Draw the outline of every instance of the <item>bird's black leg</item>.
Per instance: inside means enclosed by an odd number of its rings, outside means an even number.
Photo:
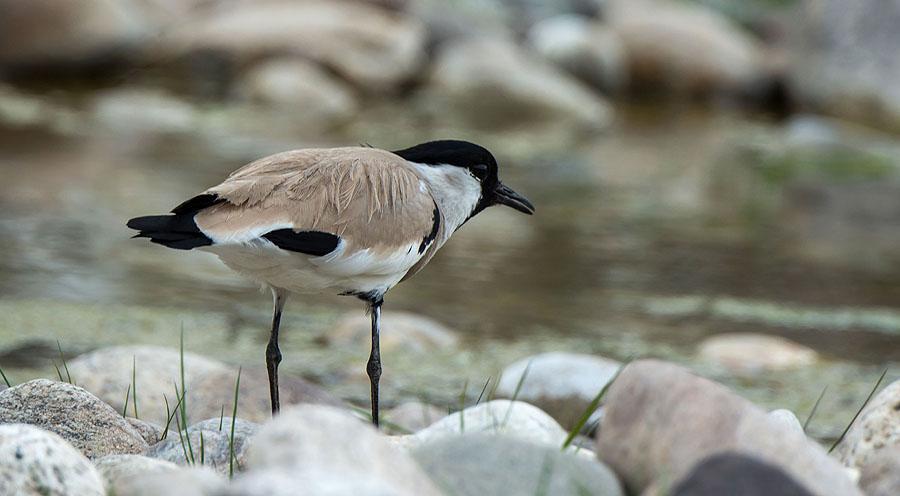
[[[266,350],[266,361],[269,383],[271,403],[273,416],[280,410],[277,369],[282,357],[278,343],[278,336],[282,312],[286,298],[286,293],[281,290],[273,288],[274,312],[270,337]]]
[[[370,300],[372,341],[370,356],[367,365],[367,373],[370,379],[371,393],[371,402],[372,422],[377,428],[379,425],[379,380],[382,372],[379,341],[381,306],[384,301],[380,298]]]

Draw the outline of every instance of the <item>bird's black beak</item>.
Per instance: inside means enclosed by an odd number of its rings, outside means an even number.
[[[527,199],[503,184],[499,184],[495,192],[496,203],[508,206],[523,213],[530,215],[534,213],[535,209],[532,203]]]

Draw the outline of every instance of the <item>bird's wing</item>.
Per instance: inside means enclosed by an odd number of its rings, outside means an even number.
[[[216,243],[243,242],[277,231],[290,236],[291,231],[329,233],[346,242],[345,253],[365,249],[371,252],[391,252],[414,243],[422,243],[420,253],[424,253],[434,238],[440,216],[428,186],[403,159],[387,151],[370,148],[300,149],[277,154],[253,162],[236,171],[225,181],[205,192],[223,201],[201,211],[194,217],[198,227]]]

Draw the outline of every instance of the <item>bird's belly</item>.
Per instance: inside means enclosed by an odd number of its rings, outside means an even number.
[[[313,256],[280,249],[270,243],[257,241],[247,243],[204,246],[204,250],[214,253],[231,269],[253,280],[274,287],[300,293],[317,293],[321,292],[352,293],[384,292],[397,284],[420,257],[415,246],[386,253],[375,252],[365,249],[348,253],[343,242],[331,253],[321,256]]]

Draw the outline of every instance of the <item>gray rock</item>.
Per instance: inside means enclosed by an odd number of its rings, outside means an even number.
[[[409,433],[418,431],[425,428],[447,415],[447,410],[436,406],[416,401],[411,401],[399,405],[384,412],[384,419]]]
[[[409,446],[419,446],[444,437],[454,437],[464,433],[482,433],[499,434],[518,439],[559,448],[567,436],[566,431],[551,417],[537,407],[521,401],[495,400],[483,403],[449,415],[413,435],[402,437],[403,443]]]
[[[188,468],[181,467],[173,471],[153,471],[137,474],[130,478],[120,478],[116,487],[121,491],[116,493],[117,496],[168,496],[179,495],[202,496],[220,496],[226,489],[226,481],[224,477],[207,467],[196,466]]]
[[[776,409],[768,413],[769,419],[780,424],[785,428],[797,433],[804,434],[803,425],[792,411],[785,409]]]
[[[458,342],[458,337],[455,331],[434,320],[427,317],[407,312],[393,312],[383,317],[380,339],[381,351],[398,349],[410,352],[422,352],[455,347]],[[335,345],[348,346],[356,346],[369,342],[371,334],[371,325],[370,318],[356,311],[342,319],[336,324],[334,329],[327,334],[328,342]]]
[[[299,115],[316,122],[319,127],[342,123],[354,116],[357,106],[352,90],[316,65],[298,58],[277,58],[268,60],[254,66],[244,75],[240,84],[242,93],[249,99]]]
[[[795,42],[791,49],[789,69],[792,92],[804,102],[831,114],[897,128],[900,124],[900,63],[896,54],[900,41],[900,34],[896,28],[900,20],[900,3],[877,0],[865,0],[849,3],[838,0],[804,0],[800,14],[792,25],[796,32],[792,38]]]
[[[611,122],[613,111],[605,101],[576,80],[558,70],[538,57],[519,48],[513,41],[499,38],[476,38],[456,41],[448,44],[438,52],[424,97],[445,120],[452,119],[484,129],[498,129],[551,124],[581,130],[595,130],[607,127]]]
[[[106,494],[101,476],[83,455],[57,435],[30,425],[18,424],[5,424],[0,427],[0,494],[23,496],[102,496]]]
[[[180,437],[177,432],[168,434],[167,438],[152,446],[147,450],[146,455],[155,459],[165,460],[180,465],[204,465],[222,474],[228,474],[231,469],[230,459],[231,447],[231,417],[226,417],[222,419],[222,429],[219,429],[220,418],[213,418],[200,422],[190,427]],[[245,454],[249,444],[247,440],[257,432],[259,425],[239,418],[235,424],[234,442],[235,470],[242,470],[244,466]],[[190,442],[188,449],[188,438]]]
[[[759,46],[749,35],[717,13],[700,5],[664,0],[611,0],[607,19],[610,27],[623,42],[629,63],[629,72],[633,86],[677,93],[703,94],[716,93],[733,93],[755,88],[766,71],[762,65],[763,58]]]
[[[753,457],[737,453],[721,453],[707,458],[698,463],[685,478],[674,485],[671,496],[719,496],[723,495],[738,496],[813,496],[810,492],[778,467]]]
[[[136,430],[147,443],[149,445],[156,444],[160,439],[162,435],[162,428],[156,424],[131,417],[126,417],[126,421]]]
[[[168,461],[159,460],[140,455],[132,455],[108,455],[94,461],[94,465],[106,483],[109,493],[116,495],[132,494],[128,490],[132,480],[136,477],[144,474],[157,473],[171,473],[179,470],[178,466]]]
[[[580,16],[566,15],[551,18],[540,22],[533,26],[528,34],[528,42],[539,54],[592,87],[600,89],[608,93],[614,93],[624,88],[628,80],[627,67],[627,57],[623,43],[613,31],[600,24]]]
[[[582,416],[592,401],[620,368],[621,363],[601,357],[584,354],[561,352],[550,352],[520,359],[504,369],[496,391],[499,397],[510,398],[515,394],[516,388],[528,368],[527,373],[518,394],[517,399],[533,404],[552,416],[566,428],[572,428]]]
[[[253,492],[253,481],[263,481],[269,477],[258,474],[281,473],[271,477],[273,485],[277,483],[296,488],[298,484],[310,484],[319,489],[309,491],[315,494],[347,494],[343,488],[372,488],[367,494],[418,495],[437,495],[441,493],[407,454],[391,445],[383,435],[345,410],[318,405],[301,405],[285,409],[275,418],[264,425],[255,437],[247,452],[248,474],[235,481],[235,486],[242,491],[234,494],[261,495],[266,492]],[[342,491],[325,490],[337,487]],[[283,491],[274,494],[291,494]]]
[[[425,32],[421,24],[415,19],[358,2],[330,2],[313,0],[301,2],[241,2],[231,8],[214,10],[209,15],[175,28],[161,39],[156,52],[165,57],[174,57],[190,53],[213,52],[224,53],[239,63],[260,59],[271,55],[289,53],[313,60],[333,70],[347,80],[366,91],[387,91],[416,74],[424,57]]]
[[[86,456],[92,459],[111,454],[141,453],[148,445],[136,429],[108,405],[80,387],[44,379],[36,379],[8,389],[0,393],[0,423],[26,423],[41,427],[59,435],[81,451]]]
[[[413,450],[413,456],[438,485],[448,493],[461,496],[522,495],[531,494],[616,496],[624,494],[614,474],[604,464],[569,453],[562,453],[558,447],[539,445],[513,438],[482,433],[470,433],[465,435],[441,439]]]
[[[751,375],[812,365],[819,360],[818,354],[812,349],[778,336],[746,333],[732,333],[711,336],[703,340],[698,346],[698,357],[703,360],[723,368],[734,374]]]
[[[859,484],[867,496],[896,496],[900,491],[900,443],[896,443],[871,454],[861,469]]]
[[[848,467],[862,468],[869,462],[869,458],[879,451],[887,447],[900,444],[900,378],[882,389],[869,403],[861,413],[836,449],[837,456]]]
[[[815,495],[860,495],[859,491],[836,460],[830,458],[823,448],[800,433],[770,418],[764,411],[720,385],[694,375],[679,366],[655,360],[639,360],[628,365],[612,385],[606,397],[605,412],[599,430],[597,445],[598,456],[617,472],[631,492],[639,492],[651,484],[682,479],[701,460],[711,455],[727,451],[738,451],[779,467]]]

